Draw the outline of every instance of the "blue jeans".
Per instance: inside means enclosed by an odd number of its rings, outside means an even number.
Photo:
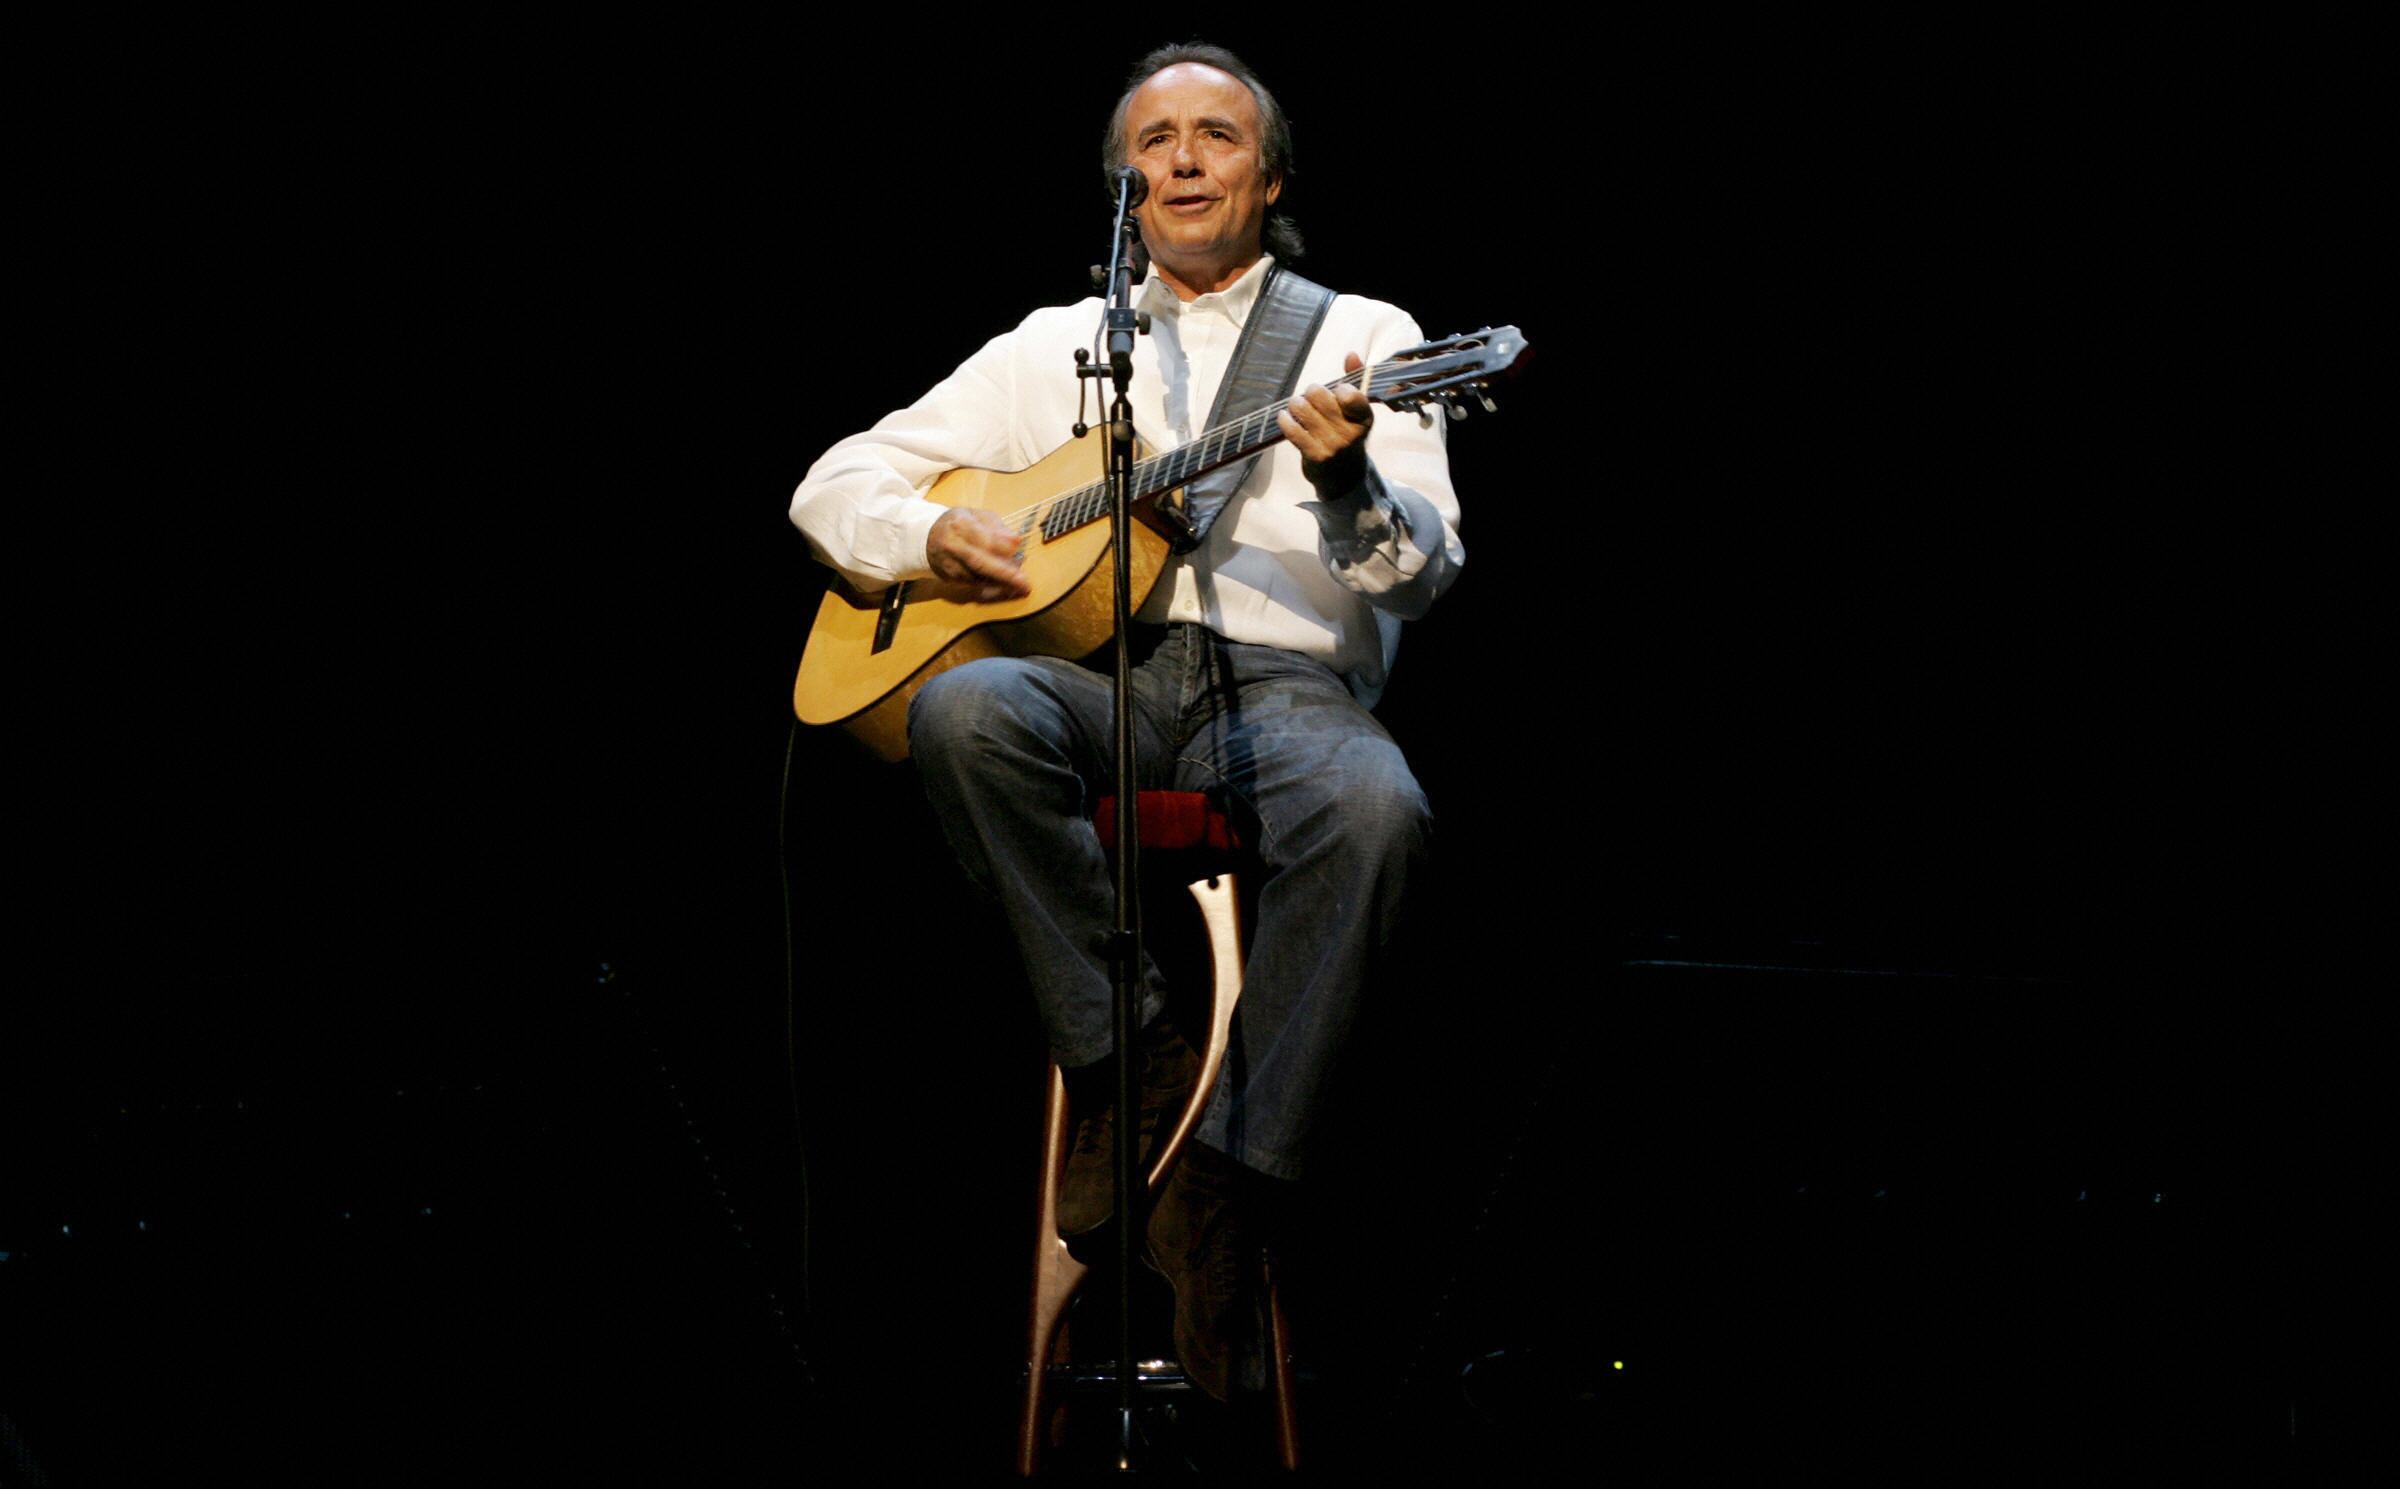
[[[1323,664],[1279,649],[1227,642],[1199,625],[1176,624],[1134,672],[1140,787],[1216,793],[1248,826],[1265,869],[1232,1049],[1197,1136],[1212,1147],[1263,1173],[1296,1180],[1333,1061],[1349,1035],[1373,960],[1398,928],[1404,888],[1428,848],[1431,818],[1421,790],[1389,735]],[[1113,920],[1110,871],[1089,814],[1113,776],[1110,680],[1065,660],[1031,658],[980,660],[941,674],[921,689],[910,708],[910,743],[933,808],[969,876],[998,900],[1012,927],[1057,1060],[1082,1065],[1110,1053],[1112,987],[1104,951]],[[1161,1008],[1156,968],[1147,968],[1146,1021]]]

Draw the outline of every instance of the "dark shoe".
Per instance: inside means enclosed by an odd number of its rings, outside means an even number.
[[[1147,1232],[1149,1259],[1175,1290],[1174,1345],[1185,1374],[1199,1389],[1220,1402],[1237,1392],[1256,1393],[1265,1390],[1267,1329],[1260,1269],[1276,1182],[1195,1141],[1187,1145],[1154,1210]]]
[[[1067,1073],[1070,1120],[1074,1126],[1057,1213],[1059,1234],[1069,1238],[1088,1233],[1106,1223],[1113,1212],[1116,1073],[1113,1057]],[[1136,1048],[1141,1061],[1140,1163],[1146,1168],[1168,1128],[1187,1103],[1197,1078],[1198,1058],[1163,1014],[1137,1036]]]

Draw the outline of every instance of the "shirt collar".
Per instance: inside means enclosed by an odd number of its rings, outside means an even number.
[[[1189,302],[1182,301],[1152,266],[1143,283],[1140,300],[1154,314],[1163,313],[1178,316],[1215,309],[1236,325],[1244,324],[1251,309],[1257,302],[1274,259],[1273,254],[1264,253],[1232,284],[1222,290],[1202,295]]]

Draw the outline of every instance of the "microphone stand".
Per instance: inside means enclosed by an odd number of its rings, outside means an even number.
[[[1107,463],[1110,495],[1115,645],[1114,712],[1116,827],[1113,886],[1115,919],[1109,949],[1114,988],[1113,1035],[1118,1064],[1114,1191],[1117,1226],[1117,1354],[1118,1472],[1131,1473],[1138,1369],[1133,1350],[1132,1309],[1136,1201],[1143,1196],[1139,1135],[1139,1094],[1135,1055],[1141,952],[1138,876],[1139,827],[1137,763],[1133,719],[1130,607],[1134,432],[1129,394],[1135,336],[1148,330],[1148,315],[1131,308],[1131,246],[1139,225],[1131,214],[1147,192],[1147,178],[1135,167],[1120,169],[1104,323],[1106,366],[1097,368],[1078,352],[1078,377],[1110,377],[1115,391],[1108,418]]]

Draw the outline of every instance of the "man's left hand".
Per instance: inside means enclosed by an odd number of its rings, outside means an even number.
[[[1336,497],[1352,491],[1365,479],[1366,459],[1365,440],[1373,420],[1373,407],[1365,392],[1349,385],[1336,390],[1320,384],[1301,389],[1278,418],[1285,436],[1302,455],[1304,474],[1321,496]],[[1345,371],[1356,372],[1364,365],[1361,357],[1354,352],[1345,358]]]

